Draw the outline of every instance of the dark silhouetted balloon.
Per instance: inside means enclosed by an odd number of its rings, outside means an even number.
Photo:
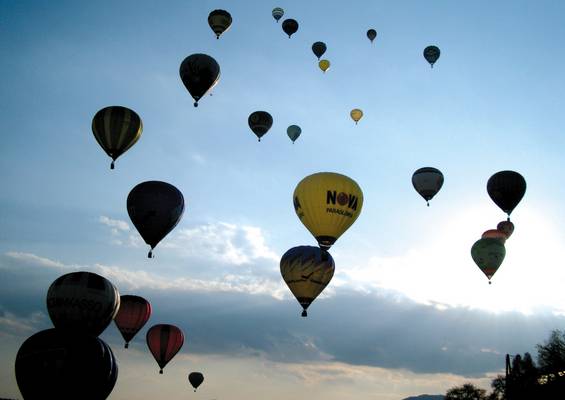
[[[489,281],[489,285],[491,279],[503,262],[506,253],[504,245],[499,239],[491,238],[481,238],[472,246],[471,253],[473,259],[476,264],[487,277]]]
[[[268,112],[264,111],[254,111],[248,118],[248,123],[250,128],[257,137],[260,142],[262,136],[266,134],[272,126],[273,122],[273,118]]]
[[[49,317],[56,329],[72,332],[97,336],[101,334],[112,321],[120,306],[120,297],[118,291],[110,281],[100,275],[89,272],[72,272],[57,278],[49,287],[46,300]]]
[[[510,221],[500,221],[497,226],[497,230],[501,231],[502,232],[509,238],[512,234],[514,230],[514,224]]]
[[[295,125],[292,125],[287,128],[287,134],[292,141],[294,143],[300,135],[301,133],[301,129],[299,126]]]
[[[124,153],[138,141],[141,135],[143,128],[142,121],[138,114],[128,108],[120,106],[110,106],[102,109],[97,112],[93,118],[92,123],[92,130],[95,138],[99,144],[112,160],[110,169],[114,169],[114,163],[118,157]]]
[[[412,183],[415,189],[426,201],[429,207],[429,201],[438,193],[442,186],[444,181],[443,174],[438,169],[431,167],[424,167],[415,171],[412,177]]]
[[[280,265],[281,275],[295,297],[303,308],[302,316],[306,318],[308,307],[324,289],[332,279],[335,268],[334,260],[328,252],[317,247],[309,246],[298,246],[290,249],[281,258]]]
[[[372,29],[369,29],[367,32],[367,36],[371,42],[373,42],[377,35],[377,34],[376,30]]]
[[[67,400],[83,399],[88,400],[102,400],[107,398],[113,389],[118,375],[118,365],[110,347],[102,340],[93,336],[68,334],[57,329],[48,329],[37,333],[28,338],[21,346],[17,354],[15,364],[15,372],[17,384],[24,399],[29,400],[44,400],[48,399]]]
[[[424,57],[430,64],[432,68],[439,58],[441,53],[439,48],[435,46],[429,46],[424,49],[423,53]]]
[[[315,42],[312,46],[312,50],[315,55],[318,59],[325,53],[327,48],[326,47],[325,43],[321,42]]]
[[[127,198],[127,209],[131,220],[138,231],[144,240],[151,248],[147,257],[152,257],[152,251],[155,247],[179,222],[184,212],[184,198],[181,192],[174,186],[168,183],[159,181],[148,181],[139,184],[132,189]]]
[[[117,327],[125,341],[125,348],[128,348],[129,343],[150,318],[152,309],[150,303],[142,297],[133,295],[122,295],[120,298],[120,307],[118,312],[114,318],[114,321]]]
[[[194,388],[194,392],[196,392],[196,389],[203,383],[204,379],[204,377],[202,373],[198,372],[192,372],[188,375],[188,379],[190,383],[193,387]]]
[[[211,12],[208,17],[208,21],[209,25],[216,35],[218,39],[225,32],[229,29],[232,23],[232,18],[229,12],[224,10],[218,9]]]
[[[283,31],[287,34],[288,34],[289,38],[295,33],[296,33],[299,27],[299,25],[297,21],[293,19],[287,19],[283,21],[282,26]]]
[[[215,59],[205,54],[193,54],[184,59],[184,60],[181,64],[179,74],[184,85],[194,99],[195,101],[194,106],[197,107],[200,99],[216,85],[220,77],[220,67]]]
[[[275,19],[277,23],[281,19],[284,14],[284,10],[282,8],[278,7],[277,7],[272,10],[272,15],[274,19]]]
[[[487,183],[487,192],[496,205],[502,209],[509,217],[512,212],[524,196],[526,189],[526,182],[522,175],[514,171],[500,171],[490,177]]]
[[[183,345],[184,341],[184,334],[179,328],[173,325],[163,324],[159,324],[151,327],[146,334],[147,345],[158,364],[160,368],[159,374],[163,374],[163,369],[172,358],[179,352]]]
[[[489,229],[482,234],[481,238],[491,238],[499,240],[502,244],[504,244],[508,238],[506,234],[503,232],[497,229]]]

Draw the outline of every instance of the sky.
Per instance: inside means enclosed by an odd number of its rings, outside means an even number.
[[[555,1],[368,1],[335,2],[283,0],[277,1],[102,1],[94,2],[1,0],[0,5],[0,54],[2,143],[0,159],[0,397],[20,398],[13,370],[17,348],[34,332],[51,327],[44,302],[48,287],[59,275],[81,269],[106,276],[122,294],[142,295],[153,304],[153,316],[126,351],[114,324],[100,336],[112,346],[119,363],[119,379],[109,399],[193,398],[202,399],[308,398],[393,400],[424,393],[443,393],[452,386],[470,381],[484,388],[504,369],[504,355],[531,352],[555,329],[565,329],[564,209],[565,189],[559,179],[564,170],[564,71],[565,4]],[[279,259],[290,247],[316,244],[294,213],[291,195],[304,176],[323,171],[338,172],[353,178],[363,190],[364,205],[358,220],[330,249],[336,264],[336,275],[305,317],[280,276]],[[508,169],[520,172],[527,180],[527,194],[512,214],[516,232],[506,243],[506,257],[491,286],[470,257],[471,245],[506,216],[487,196],[486,183],[491,174]],[[160,179],[176,186],[183,193],[187,207],[179,225],[157,246],[153,260],[125,210],[127,194],[137,183]],[[110,160],[95,141],[90,124],[96,111],[112,104],[134,109],[145,123],[141,139],[109,169]],[[221,64],[221,81],[196,109],[177,72],[183,59],[192,53],[207,53]],[[146,329],[159,322],[181,326],[187,338],[183,348],[161,376],[144,342]],[[412,172],[428,165],[442,170],[445,184],[428,208],[410,184]],[[250,112],[268,110],[275,124],[259,143],[246,123]],[[217,41],[206,20],[213,9],[226,9],[233,17],[232,27]],[[271,16],[273,7],[283,7],[286,17],[298,20],[300,29],[289,39]],[[310,47],[316,40],[326,42],[331,68],[323,75]],[[442,55],[432,70],[422,56],[424,47],[434,44]],[[203,371],[206,381],[195,394],[186,381],[190,371]],[[292,123],[302,127],[302,135],[293,145],[285,131]],[[356,126],[348,115],[352,108],[362,108],[365,117]],[[364,36],[371,27],[378,32],[373,44]]]

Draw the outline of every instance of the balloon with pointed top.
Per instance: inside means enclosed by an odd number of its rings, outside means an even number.
[[[205,54],[192,54],[184,59],[180,66],[180,77],[184,85],[195,101],[194,107],[198,107],[198,101],[208,93],[218,83],[220,76],[220,67],[215,59]]]
[[[413,173],[412,182],[415,190],[426,200],[428,206],[429,206],[429,202],[440,190],[444,182],[444,177],[440,170],[432,167],[425,167],[417,170]]]
[[[319,64],[319,68],[325,73],[330,67],[330,61],[325,59],[321,60],[320,60],[318,64]]]
[[[473,259],[476,264],[487,277],[489,281],[489,285],[491,279],[503,262],[506,252],[504,245],[499,239],[489,238],[481,238],[472,246],[471,253]]]
[[[299,126],[295,125],[292,125],[287,128],[287,134],[292,141],[294,143],[300,135],[301,133],[301,129]]]
[[[318,59],[319,60],[321,56],[325,53],[327,49],[325,43],[321,42],[315,42],[312,46],[312,50],[315,55]]]
[[[114,321],[117,327],[125,341],[125,348],[129,348],[129,343],[142,328],[150,318],[152,310],[150,303],[142,297],[134,295],[122,295],[120,298],[120,307],[114,319]]]
[[[507,214],[509,219],[512,212],[524,196],[526,189],[526,182],[523,176],[517,172],[508,170],[498,172],[490,177],[487,183],[487,191],[493,202]]]
[[[221,35],[229,29],[232,23],[232,18],[229,12],[224,10],[218,9],[211,12],[208,17],[208,22],[210,27],[216,35],[217,39],[219,39]]]
[[[141,236],[144,240],[151,248],[148,254],[149,259],[153,256],[152,251],[156,246],[179,222],[183,214],[185,206],[184,198],[181,192],[174,186],[168,183],[159,181],[146,181],[135,186],[130,192],[127,198],[127,210],[131,220]]]
[[[248,124],[253,133],[258,137],[258,141],[267,133],[272,126],[273,122],[273,118],[268,112],[264,111],[256,111],[249,115],[248,120]]]
[[[429,46],[424,49],[423,54],[424,58],[430,63],[432,69],[435,63],[436,63],[440,56],[440,49],[436,46]]]
[[[184,343],[184,335],[180,328],[173,325],[165,324],[159,324],[151,327],[147,332],[146,339],[148,347],[154,357],[160,368],[159,374],[162,374],[165,367],[180,350]]]
[[[284,14],[284,10],[282,8],[278,7],[277,7],[272,10],[272,15],[274,19],[275,19],[277,23],[281,19]]]
[[[128,108],[120,106],[109,106],[98,111],[93,118],[92,123],[92,131],[96,140],[106,153],[112,160],[110,168],[114,169],[115,160],[133,146],[140,138],[143,128],[142,120],[137,113]]]
[[[283,21],[282,26],[283,31],[287,34],[289,38],[295,33],[296,33],[299,27],[299,25],[297,21],[293,19],[287,19]]]
[[[204,380],[204,377],[202,373],[198,372],[192,372],[188,375],[188,379],[194,390],[195,393],[197,389],[203,382]]]
[[[335,265],[333,258],[328,252],[317,247],[309,246],[299,246],[289,249],[282,257],[280,263],[280,269],[282,277],[297,300],[303,308],[302,316],[306,317],[308,308],[329,283],[334,275]]]
[[[350,113],[351,118],[354,120],[356,125],[357,125],[360,120],[363,116],[363,111],[360,109],[353,109]]]
[[[372,29],[369,29],[367,32],[367,36],[371,42],[373,42],[377,35],[377,34],[376,30]]]

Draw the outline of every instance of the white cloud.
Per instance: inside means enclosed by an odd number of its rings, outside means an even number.
[[[118,234],[120,230],[121,231],[125,231],[126,232],[130,230],[130,228],[129,224],[125,221],[117,219],[112,219],[108,217],[104,216],[100,216],[99,221],[101,223],[111,228],[112,228],[112,233],[114,234]]]
[[[24,262],[34,265],[42,267],[54,268],[61,269],[66,269],[70,268],[70,267],[58,261],[55,261],[48,258],[38,256],[31,253],[21,252],[12,252],[14,251],[5,253],[5,255],[13,259]]]
[[[19,336],[27,336],[37,331],[39,326],[45,325],[47,318],[46,314],[41,312],[36,312],[26,317],[19,317],[9,312],[4,312],[0,311],[0,332],[3,334],[9,334]]]

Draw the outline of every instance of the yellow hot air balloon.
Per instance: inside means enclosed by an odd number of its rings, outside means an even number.
[[[350,113],[351,117],[355,122],[357,124],[359,120],[363,117],[363,113],[362,110],[358,109],[353,109]]]
[[[319,61],[319,68],[325,73],[330,67],[330,61],[325,59],[323,59]]]
[[[349,177],[337,173],[321,172],[306,177],[299,183],[295,189],[293,197],[295,210],[301,221],[317,240],[320,247],[325,250],[329,249],[340,236],[355,222],[361,211],[363,203],[363,194],[358,184]]]

